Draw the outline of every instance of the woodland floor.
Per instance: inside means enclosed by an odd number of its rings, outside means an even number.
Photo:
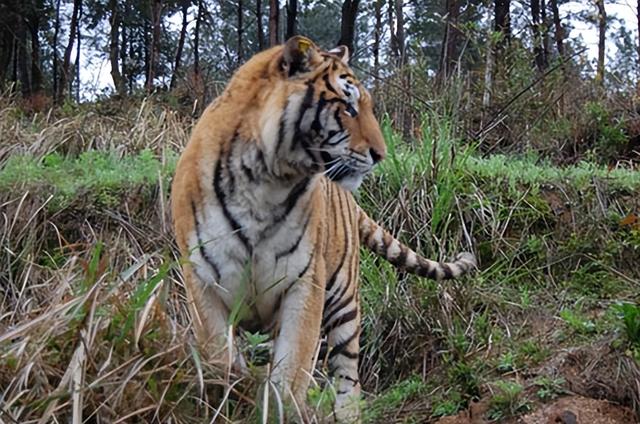
[[[363,315],[361,376],[364,393],[364,422],[515,423],[634,423],[640,414],[640,171],[582,162],[561,168],[531,157],[483,156],[461,145],[443,127],[426,126],[417,140],[402,140],[385,125],[390,154],[357,195],[366,210],[404,241],[429,257],[443,259],[472,248],[479,258],[480,271],[457,282],[439,284],[407,276],[363,251],[361,284]],[[178,255],[172,238],[168,205],[170,181],[177,158],[194,121],[150,100],[126,107],[105,103],[53,114],[26,115],[8,99],[1,102],[0,135],[0,422],[69,422],[77,418],[90,422],[260,422],[258,403],[265,391],[256,377],[237,380],[201,358],[191,339]],[[308,397],[317,417],[330,415],[330,391],[323,388],[324,372],[320,368]],[[244,334],[240,340],[259,377],[266,344],[261,334]],[[278,400],[267,390],[272,406]]]

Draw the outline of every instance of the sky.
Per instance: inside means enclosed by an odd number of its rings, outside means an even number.
[[[81,51],[81,80],[85,98],[92,98],[103,91],[113,90],[113,84],[110,74],[110,64],[106,58],[99,60],[90,57],[86,52]],[[638,40],[638,28],[636,12],[636,0],[605,0],[605,8],[608,16],[619,18],[625,22],[625,26],[632,34],[632,38]],[[570,22],[573,27],[569,35],[570,39],[581,38],[587,49],[587,58],[592,63],[595,70],[595,62],[597,55],[598,31],[595,25],[577,20],[573,18]],[[561,20],[566,21],[566,15],[585,9],[595,12],[595,7],[592,0],[568,2],[560,6]],[[607,46],[606,44],[607,56],[613,56],[615,52],[615,45],[612,37],[620,25],[616,22],[611,22],[608,29]],[[181,16],[177,14],[169,18],[169,25],[180,26]],[[585,8],[586,2],[591,4],[590,10]],[[76,57],[74,52],[72,57]]]

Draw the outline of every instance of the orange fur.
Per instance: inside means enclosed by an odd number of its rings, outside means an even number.
[[[195,335],[212,359],[242,368],[243,362],[229,341],[229,324],[272,332],[275,336],[272,380],[299,404],[304,402],[320,334],[327,333],[329,362],[337,390],[336,415],[341,422],[359,419],[357,399],[360,389],[357,373],[360,312],[358,296],[359,241],[400,268],[433,278],[453,278],[474,267],[473,257],[465,253],[451,264],[439,264],[422,258],[384,231],[359,208],[350,192],[340,186],[355,188],[375,163],[386,155],[384,141],[373,111],[372,99],[346,64],[348,52],[343,48],[334,53],[320,51],[310,40],[296,36],[285,44],[257,54],[237,71],[222,95],[204,111],[178,164],[172,188],[172,208],[176,239],[186,262],[183,268]],[[239,322],[230,323],[230,310],[242,306]]]

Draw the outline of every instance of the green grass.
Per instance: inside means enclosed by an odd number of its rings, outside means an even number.
[[[547,363],[566,351],[585,352],[603,343],[612,348],[606,360],[623,361],[626,379],[615,384],[632,386],[639,359],[638,310],[640,228],[621,224],[624,217],[636,212],[640,191],[640,172],[589,164],[557,167],[533,157],[481,156],[473,146],[463,146],[446,118],[427,116],[418,139],[402,140],[387,124],[383,126],[390,152],[359,192],[359,201],[371,216],[420,253],[435,260],[448,259],[461,250],[472,250],[480,258],[480,271],[458,281],[437,283],[407,275],[365,250],[361,259],[361,376],[365,422],[419,422],[455,413],[482,398],[491,405],[487,418],[498,420],[524,413],[533,402],[550,401],[563,394],[571,376],[543,374]],[[170,227],[158,203],[165,204],[178,153],[175,140],[184,140],[189,123],[171,132],[160,122],[164,113],[154,115],[144,105],[136,117],[131,144],[92,150],[61,143],[6,156],[0,168],[0,191],[7,206],[4,231],[0,235],[0,277],[9,283],[2,285],[1,327],[18,329],[0,344],[0,380],[19,422],[41,418],[49,404],[60,421],[68,417],[73,403],[69,380],[57,387],[66,370],[81,370],[85,384],[79,406],[110,421],[109,410],[125,415],[147,406],[140,419],[182,422],[209,422],[216,413],[234,422],[259,421],[261,398],[266,392],[270,408],[282,408],[275,395],[258,382],[268,350],[264,334],[245,334],[242,346],[255,374],[250,379],[234,380],[204,358],[190,339],[189,320]],[[309,403],[315,411],[330,411],[333,394],[320,377],[309,393]],[[36,132],[26,120],[24,132],[31,137],[54,129],[39,120]],[[80,368],[73,368],[81,347],[81,339],[89,354]],[[111,128],[102,123],[96,139]],[[55,131],[69,132],[74,125],[67,124]],[[156,129],[150,144],[147,129]],[[29,201],[18,201],[29,191]]]
[[[559,167],[533,156],[514,157],[497,154],[486,157],[476,154],[472,145],[461,148],[447,119],[429,120],[437,123],[437,127],[423,125],[422,138],[411,143],[407,143],[392,129],[388,122],[383,123],[383,131],[387,140],[388,154],[386,158],[376,169],[376,174],[382,177],[392,189],[397,189],[427,176],[436,176],[435,182],[447,185],[452,183],[448,178],[452,175],[458,177],[464,174],[474,180],[486,180],[496,184],[505,183],[512,187],[520,185],[535,185],[555,183],[567,184],[577,189],[583,189],[598,182],[607,184],[609,189],[617,189],[631,191],[640,189],[640,172],[624,168],[610,168],[592,162],[582,161],[577,164]]]
[[[126,196],[127,191],[150,185],[156,186],[160,178],[166,185],[173,173],[178,155],[171,153],[164,164],[150,150],[143,150],[136,154],[121,156],[113,151],[90,151],[82,152],[78,157],[66,156],[55,153],[48,154],[41,158],[25,155],[9,157],[0,170],[0,190],[16,192],[25,191],[39,191],[45,195],[53,195],[53,208],[62,209],[74,200],[86,197],[102,206],[112,206],[117,205],[121,197]]]
[[[517,382],[505,380],[495,381],[495,391],[489,402],[489,409],[487,413],[487,418],[492,421],[497,421],[517,415],[530,410],[529,402],[523,396],[524,387]]]
[[[490,180],[495,183],[504,181],[511,186],[520,184],[529,185],[536,185],[554,183],[566,184],[578,189],[583,189],[597,183],[607,184],[610,189],[633,191],[640,188],[640,172],[625,168],[609,169],[604,166],[584,161],[578,164],[559,167],[543,162],[539,163],[533,158],[520,159],[497,154],[487,158],[471,157],[466,164],[467,170],[474,178]]]

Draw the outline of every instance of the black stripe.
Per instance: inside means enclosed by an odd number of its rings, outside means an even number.
[[[255,176],[252,169],[248,166],[245,164],[244,160],[241,160],[241,168],[244,173],[249,181],[251,182],[255,182],[256,177]]]
[[[263,170],[264,169],[266,168],[266,164],[264,159],[264,155],[261,149],[257,149],[256,160],[261,166]]]
[[[328,333],[341,326],[354,320],[357,316],[357,309],[355,308],[337,318],[333,323],[329,323],[327,319],[327,324],[323,324],[323,327],[325,327],[325,332]]]
[[[300,127],[306,111],[312,107],[313,100],[314,88],[312,84],[307,84],[307,90],[304,98],[300,107],[298,117],[295,124],[294,137],[290,146],[291,151],[295,148],[296,141],[301,138],[301,131]]]
[[[360,383],[359,379],[355,379],[343,374],[339,374],[335,377],[342,379],[344,379],[351,382],[354,386]]]
[[[393,258],[387,258],[389,262],[393,265],[397,267],[402,267],[405,265],[407,256],[408,254],[408,250],[405,245],[400,244],[400,252],[397,257]],[[388,252],[388,247],[387,250]]]
[[[323,317],[323,326],[329,323],[332,318],[345,307],[351,302],[352,302],[354,298],[353,292],[352,294],[340,302],[336,307]],[[325,305],[325,311],[329,311],[329,308]],[[336,302],[343,297],[341,296],[335,300]]]
[[[330,140],[340,132],[336,130],[330,130],[329,129],[327,137],[319,144],[322,146],[328,143],[329,143]]]
[[[352,117],[356,117],[358,114],[357,110],[350,104],[347,104],[346,108],[346,112]]]
[[[204,247],[203,243],[200,236],[200,225],[196,213],[196,206],[194,201],[192,201],[191,205],[193,216],[195,223],[196,234],[197,238],[199,251],[201,255],[207,264],[211,267],[215,277],[217,283],[220,283],[220,274],[218,266],[214,262],[212,258],[210,258],[207,252]]]
[[[289,291],[292,286],[302,278],[309,268],[314,257],[313,253],[309,256],[309,259],[307,263],[300,273],[298,275],[296,279],[291,282],[284,292],[285,294]]]
[[[285,106],[282,112],[282,114],[280,118],[278,134],[278,139],[275,152],[276,152],[276,156],[280,148],[283,143],[284,139],[286,123],[286,117],[287,109],[289,105],[289,100],[287,99]]]
[[[313,130],[317,132],[320,132],[322,128],[322,124],[320,122],[320,115],[327,103],[324,97],[324,92],[321,92],[319,100],[316,106],[316,110],[314,120],[311,125],[311,130]]]
[[[286,218],[295,206],[300,198],[307,192],[307,189],[312,178],[306,177],[294,186],[287,197],[284,202],[284,210],[274,218],[273,222],[262,233],[262,238]]]
[[[443,271],[443,279],[450,279],[453,277],[453,273],[451,268],[449,264],[447,263],[443,263],[442,262],[441,267]]]
[[[345,235],[345,244],[341,259],[339,264],[333,273],[326,286],[326,292],[329,292],[332,288],[337,278],[338,273],[342,268],[344,264],[347,254],[348,246],[348,241],[346,223],[344,223],[344,218],[342,214],[339,215],[343,219],[343,223]],[[337,210],[335,207],[335,202],[333,202],[335,215],[334,218],[334,222],[336,225],[334,237],[338,230],[338,222],[339,216],[338,213],[343,211],[342,202],[341,191],[339,190],[335,192],[339,200],[339,206]]]
[[[306,177],[293,187],[286,200],[285,201],[285,210],[284,215],[279,219],[281,220],[285,218],[289,214],[296,204],[301,196],[305,194],[312,178]]]
[[[304,236],[306,233],[307,227],[310,221],[311,214],[308,214],[306,219],[302,227],[300,234],[297,239],[291,247],[285,251],[276,254],[275,258],[276,262],[283,257],[290,255],[295,252]]]
[[[436,279],[437,275],[437,267],[430,267],[429,263],[424,259],[420,257],[417,257],[418,267],[415,272],[418,276],[425,277],[432,279]]]
[[[231,165],[231,161],[233,150],[234,145],[235,147],[235,142],[239,134],[236,132],[233,140],[230,146],[229,151],[225,152],[227,153],[225,162],[225,166],[227,181],[227,190],[230,196],[234,193],[236,184],[235,183],[235,178],[232,171]]]
[[[326,358],[328,351],[328,345],[325,337],[321,342],[318,357],[319,358],[319,362],[323,362]]]
[[[306,155],[314,162],[319,162],[319,157],[318,159],[317,154],[312,151],[311,152],[312,141],[310,137],[308,136],[301,136],[296,139],[299,139]]]
[[[335,110],[334,114],[334,118],[339,126],[341,127],[339,128],[344,128],[343,126],[342,119],[340,116],[340,110],[339,108]]]
[[[335,302],[338,302],[344,295],[349,287],[349,281],[345,281],[347,282],[343,282],[342,288],[340,290],[338,294],[338,290],[337,290],[325,300],[325,310],[327,310],[331,308]]]
[[[348,344],[352,342],[357,336],[357,330],[349,337],[342,342],[334,346],[331,350],[329,354],[329,359],[330,359],[337,355],[342,355],[348,358],[353,359],[357,359],[358,355],[357,353],[353,353],[346,350]]]
[[[321,146],[327,145],[332,146],[334,146],[343,142],[350,137],[350,133],[345,132],[344,135],[343,135],[336,140],[334,141],[329,141],[330,139],[334,137],[329,137],[324,141],[321,144]]]
[[[252,253],[252,248],[246,236],[242,231],[240,226],[229,210],[226,204],[226,194],[221,186],[221,170],[220,161],[218,161],[215,166],[214,175],[214,191],[220,203],[224,215],[231,227],[235,235],[238,237],[249,253]]]
[[[324,81],[326,86],[328,89],[329,90],[335,94],[338,95],[338,93],[333,86],[329,80],[329,75],[327,74],[326,73],[323,77],[323,81]]]
[[[344,265],[344,262],[347,257],[347,252],[348,244],[346,226],[345,228],[345,235],[344,233],[345,243],[344,249],[342,252],[342,257],[340,258],[340,262],[335,270],[329,279],[327,283],[326,289],[325,289],[327,293],[330,292],[338,277],[338,274]],[[339,211],[335,211],[336,218],[334,217],[336,224],[336,234],[338,231],[338,226],[337,224],[338,220],[337,216]],[[340,201],[340,210],[342,210],[342,201]],[[340,192],[338,192],[338,198],[340,198]]]

